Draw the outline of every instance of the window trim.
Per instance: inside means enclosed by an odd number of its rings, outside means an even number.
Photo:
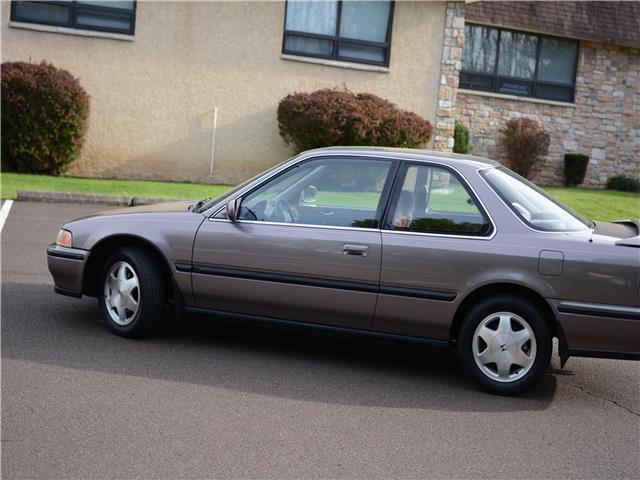
[[[352,39],[340,36],[340,27],[342,19],[342,8],[343,0],[337,0],[336,27],[335,34],[331,35],[317,34],[294,30],[288,30],[286,25],[289,0],[285,1],[282,44],[282,54],[323,59],[388,67],[390,63],[391,44],[393,20],[394,16],[395,4],[394,0],[390,1],[388,22],[386,36],[384,42],[376,42],[364,40]],[[321,40],[327,40],[332,41],[332,51],[331,55],[315,54],[286,49],[286,40],[288,35],[297,36]],[[341,42],[347,45],[376,47],[384,49],[384,62],[379,62],[370,60],[353,58],[339,55],[339,51]]]
[[[240,198],[242,204],[249,195],[266,184],[295,169],[308,163],[315,161],[319,161],[342,162],[352,160],[357,162],[366,161],[373,161],[389,163],[389,170],[382,189],[375,214],[376,227],[363,227],[309,224],[253,220],[237,219],[235,223],[240,223],[280,225],[303,227],[330,228],[336,229],[367,230],[380,231],[383,224],[383,219],[386,212],[399,171],[401,167],[401,161],[393,158],[370,156],[360,156],[338,155],[334,156],[326,155],[320,155],[306,158],[280,171],[257,185],[253,186],[247,190],[234,197],[234,200]],[[219,219],[214,217],[224,211],[224,207],[215,213],[211,218]]]
[[[13,22],[19,22],[27,24],[42,25],[47,25],[55,27],[63,27],[75,30],[94,31],[134,36],[135,32],[135,26],[137,10],[137,0],[133,0],[133,7],[131,10],[114,7],[109,7],[80,3],[76,0],[69,2],[65,2],[53,0],[41,1],[33,1],[28,3],[67,7],[69,16],[66,23],[60,22],[39,20],[39,21],[34,20],[17,16],[16,8],[17,4],[16,0],[11,0],[10,20]],[[124,15],[130,18],[130,29],[127,30],[114,28],[78,24],[78,15],[84,12],[107,13]]]
[[[492,73],[461,69],[460,72],[460,88],[462,89],[507,95],[568,103],[575,103],[577,70],[580,51],[580,42],[576,39],[507,28],[491,25],[473,22],[472,21],[465,24],[488,28],[497,30],[498,34],[496,48],[495,65]],[[534,74],[532,79],[501,75],[498,74],[501,40],[503,31],[528,35],[537,37],[536,47],[535,64]],[[571,84],[566,83],[540,80],[538,78],[541,46],[543,37],[544,38],[574,41],[576,45],[576,50],[575,65]],[[569,88],[571,92],[570,100],[561,100],[538,96],[538,84],[545,86],[555,86]],[[506,93],[498,90],[498,84],[500,80],[510,80],[531,83],[531,95],[527,95],[510,92]],[[491,89],[475,88],[469,85],[462,85],[462,74],[467,74],[479,76],[491,79],[492,84]]]
[[[497,231],[495,223],[482,202],[479,197],[469,183],[459,171],[449,165],[422,161],[409,161],[405,160],[397,171],[393,187],[388,199],[381,225],[381,229],[383,233],[395,233],[413,235],[423,235],[445,237],[454,237],[458,238],[490,240],[494,237]],[[470,233],[467,234],[458,232],[434,232],[422,231],[400,230],[395,228],[390,221],[390,217],[394,206],[399,198],[407,171],[412,166],[421,166],[433,168],[439,168],[447,171],[454,176],[474,201],[480,213],[489,225],[489,229],[484,234]]]

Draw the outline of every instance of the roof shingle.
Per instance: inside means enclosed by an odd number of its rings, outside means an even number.
[[[467,4],[465,15],[467,20],[499,26],[516,28],[580,39],[596,41],[604,43],[640,48],[640,2],[631,1],[514,1],[480,1]]]

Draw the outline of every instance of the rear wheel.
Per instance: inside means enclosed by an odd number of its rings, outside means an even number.
[[[552,346],[549,328],[541,312],[530,302],[520,297],[507,295],[488,298],[480,302],[468,312],[461,327],[458,345],[460,359],[466,371],[482,388],[492,393],[504,395],[515,395],[521,393],[535,385],[543,377],[550,360]]]
[[[116,251],[106,262],[101,275],[101,288],[98,293],[98,299],[105,323],[110,330],[119,335],[132,338],[145,336],[153,332],[161,322],[163,315],[163,308],[166,300],[164,275],[155,258],[143,249],[136,247],[125,247]]]

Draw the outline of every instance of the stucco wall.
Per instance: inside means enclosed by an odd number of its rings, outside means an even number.
[[[545,184],[561,184],[563,180],[564,153],[580,152],[591,157],[583,186],[603,187],[610,176],[622,174],[636,178],[640,177],[640,50],[632,48],[615,46],[583,41],[580,45],[577,71],[575,103],[569,106],[547,103],[534,103],[521,100],[504,99],[497,96],[480,96],[472,92],[457,91],[456,117],[470,128],[471,138],[471,153],[506,162],[500,131],[508,119],[519,117],[528,117],[540,122],[550,132],[551,142],[549,153],[538,170],[536,180]]]
[[[82,155],[67,173],[72,175],[203,181],[208,180],[214,106],[219,108],[215,182],[235,183],[289,157],[292,151],[284,145],[277,132],[276,110],[279,99],[291,92],[346,86],[351,90],[375,93],[422,115],[434,123],[442,48],[445,4],[436,2],[395,2],[390,72],[361,71],[285,60],[281,57],[284,2],[148,2],[140,1],[137,6],[136,31],[134,42],[32,31],[9,27],[9,2],[2,2],[2,60],[48,61],[76,75],[92,98],[90,125]]]

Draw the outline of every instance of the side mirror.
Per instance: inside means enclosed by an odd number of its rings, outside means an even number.
[[[226,215],[227,219],[233,222],[237,221],[238,216],[240,212],[242,198],[236,198],[226,204]]]
[[[303,190],[302,195],[302,203],[312,204],[317,202],[318,188],[313,185],[309,185]]]

